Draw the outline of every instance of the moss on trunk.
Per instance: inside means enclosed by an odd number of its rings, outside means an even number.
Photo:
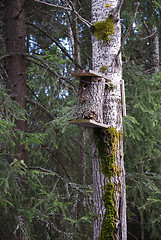
[[[110,40],[109,36],[113,34],[114,34],[115,30],[115,25],[113,21],[113,19],[110,14],[106,19],[107,20],[99,21],[95,22],[93,26],[94,27],[93,30],[93,34],[98,38],[96,39],[101,39],[105,41],[110,41]]]
[[[118,216],[117,211],[115,205],[115,187],[110,178],[116,175],[119,175],[119,170],[118,166],[115,165],[115,158],[118,147],[118,143],[120,135],[118,131],[114,127],[110,127],[107,129],[96,129],[95,128],[94,133],[96,137],[96,144],[98,151],[99,156],[101,160],[100,167],[101,167],[100,171],[103,173],[106,179],[106,184],[104,187],[104,192],[102,198],[106,210],[103,221],[102,226],[101,233],[98,239],[101,240],[112,240],[114,239],[115,229],[115,224],[118,219]]]

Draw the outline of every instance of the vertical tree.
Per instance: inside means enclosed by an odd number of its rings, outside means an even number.
[[[5,0],[5,14],[6,44],[6,52],[7,56],[6,63],[7,75],[8,75],[7,79],[7,83],[6,85],[9,92],[10,96],[18,102],[22,108],[26,109],[26,96],[27,92],[26,83],[26,63],[24,55],[25,51],[25,12],[24,8],[25,2],[24,0],[14,0],[16,1],[9,0]],[[17,148],[18,158],[24,160],[27,164],[27,153],[22,144],[18,141]],[[27,122],[22,120],[16,120],[16,128],[21,131],[25,132],[27,129]]]
[[[159,40],[158,31],[156,26],[153,26],[152,29],[151,34],[153,35],[150,39],[150,53],[151,51],[150,57],[151,55],[150,62],[151,66],[150,73],[157,73],[159,70],[159,61],[160,63],[159,58]]]
[[[106,80],[105,87],[104,97],[103,112],[103,122],[109,126],[107,129],[98,129],[94,131],[95,138],[93,145],[93,174],[94,196],[94,213],[95,217],[94,224],[94,239],[115,239],[124,240],[127,238],[126,227],[126,208],[125,185],[125,177],[123,155],[123,141],[122,116],[121,97],[120,84],[122,77],[122,68],[121,57],[119,52],[121,41],[120,11],[123,1],[111,0],[106,3],[106,1],[92,0],[92,7],[93,29],[92,47],[93,45],[93,69],[99,72],[103,72],[111,82],[110,84]]]

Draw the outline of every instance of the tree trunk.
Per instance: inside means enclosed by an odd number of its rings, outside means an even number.
[[[94,240],[99,239],[104,239],[127,240],[126,220],[126,204],[125,181],[125,176],[123,156],[123,137],[122,116],[121,97],[120,82],[122,78],[122,69],[121,56],[117,56],[121,43],[121,30],[119,12],[123,1],[109,0],[108,4],[102,0],[92,0],[92,18],[94,26],[92,39],[93,55],[93,70],[99,72],[103,72],[111,82],[111,87],[105,85],[103,108],[103,123],[111,127],[104,129],[97,129],[94,131],[93,152],[93,176],[94,198],[94,213],[95,217],[94,224]],[[105,30],[103,29],[105,24],[107,26]],[[101,32],[97,32],[101,29]]]
[[[150,39],[150,62],[151,66],[150,73],[157,73],[159,70],[159,40],[157,28],[156,26],[153,26],[151,32],[154,33],[155,33]]]
[[[14,99],[19,103],[22,108],[26,109],[26,96],[27,92],[26,83],[26,62],[23,53],[25,53],[25,13],[24,8],[25,0],[5,0],[5,16],[6,38],[6,52],[9,56],[6,61],[6,65],[8,77],[7,82],[7,88],[10,95]],[[23,159],[27,164],[27,153],[24,148],[24,146],[17,142],[18,159]],[[16,120],[16,128],[21,131],[26,132],[27,128],[27,122],[22,120]]]
[[[103,99],[104,91],[105,81],[103,78],[95,77],[86,77],[86,76],[80,78],[80,84],[78,94],[78,101],[77,108],[75,113],[74,118],[79,119],[92,119],[98,122],[102,123],[103,121]]]
[[[141,232],[141,240],[144,240],[144,210],[141,210],[140,213],[140,220],[141,226],[140,224]]]
[[[72,16],[72,22],[71,26],[73,35],[74,42],[73,51],[73,56],[75,61],[79,64],[81,64],[80,57],[80,53],[79,40],[79,36],[78,27],[77,18],[76,14],[72,12],[71,14]],[[78,67],[79,66],[75,65],[75,69],[78,69]],[[75,2],[74,5],[76,5]]]
[[[69,36],[71,44],[73,57],[74,61],[78,63],[79,64],[81,64],[80,48],[79,45],[79,34],[78,25],[77,16],[73,10],[71,13],[71,17],[68,13],[66,13],[67,19],[68,28],[69,32]],[[76,3],[74,0],[73,5],[74,9],[76,9]],[[79,69],[79,68],[75,63],[75,70]]]

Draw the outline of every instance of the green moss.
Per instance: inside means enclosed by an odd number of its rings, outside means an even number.
[[[115,197],[115,189],[114,184],[109,182],[106,186],[105,184],[105,190],[103,195],[103,199],[105,206],[106,210],[102,225],[102,230],[99,239],[102,240],[110,240],[114,239],[115,225],[115,221],[117,218],[117,211],[114,205]]]
[[[103,65],[102,66],[100,69],[100,72],[105,73],[106,69],[107,71],[107,66]]]
[[[97,39],[101,39],[105,41],[110,41],[110,40],[109,36],[113,34],[114,34],[115,28],[115,23],[114,25],[113,20],[111,16],[108,16],[105,21],[101,21],[95,22],[93,26],[94,26],[94,30],[93,33],[97,38]]]
[[[114,89],[114,87],[112,83],[107,84],[105,86],[106,91],[107,89],[112,90]]]
[[[97,145],[99,157],[101,158],[101,170],[102,172],[105,176],[106,177],[110,179],[111,177],[115,175],[115,163],[114,165],[115,159],[115,155],[117,151],[117,147],[118,143],[119,134],[115,128],[111,127],[107,128],[109,129],[95,129],[95,134],[97,137]]]
[[[106,185],[104,187],[104,193],[102,197],[106,211],[103,220],[101,233],[98,239],[99,240],[112,240],[114,239],[115,227],[115,223],[118,217],[117,215],[117,211],[115,205],[115,187],[113,183],[111,181],[111,177],[118,174],[120,171],[119,167],[115,165],[115,158],[118,146],[119,136],[119,132],[114,127],[110,127],[107,129],[95,129],[94,132],[96,136],[96,142],[99,156],[101,159],[101,170],[105,177],[106,177],[107,181]]]

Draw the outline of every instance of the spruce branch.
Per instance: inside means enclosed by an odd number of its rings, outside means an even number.
[[[67,51],[58,41],[58,40],[52,37],[46,32],[42,29],[36,25],[30,22],[27,22],[27,24],[33,27],[38,30],[46,36],[53,42],[56,44],[56,45],[63,53],[65,55],[80,69],[83,70],[82,66],[81,66],[77,63],[78,62],[74,60]]]
[[[147,36],[139,39],[142,40],[147,40],[145,39],[150,38],[154,36],[157,32],[158,31],[154,31],[154,32]]]
[[[56,159],[64,171],[66,175],[69,180],[69,182],[70,180],[71,182],[70,177],[64,165],[60,159],[58,158],[59,154],[55,153],[55,154],[50,150],[52,149],[50,149],[46,146],[42,144],[41,145],[42,147]]]
[[[32,105],[37,108],[44,113],[52,120],[56,119],[55,118],[44,106],[44,105],[37,103],[34,101],[28,98],[26,98],[26,102]]]
[[[54,175],[61,180],[69,185],[70,185],[75,189],[78,191],[83,192],[83,189],[90,189],[91,186],[90,185],[86,186],[80,185],[82,184],[77,184],[66,179],[55,172],[52,171],[41,167],[35,166],[29,166],[28,169],[31,170],[35,170],[50,174]]]
[[[38,96],[37,98],[37,96],[34,92],[29,86],[27,83],[26,85],[29,90],[40,103],[45,109],[46,107],[39,98]]]
[[[14,53],[14,52],[9,54],[5,54],[0,57],[0,61],[2,61],[6,58],[11,57],[17,55],[23,55],[25,53],[21,52],[17,53],[18,52]]]
[[[53,74],[59,79],[61,80],[63,85],[76,92],[78,91],[71,85],[71,82],[68,83],[68,82],[67,78],[64,77],[60,75],[52,68],[45,62],[41,59],[33,55],[28,54],[24,54],[28,59],[30,61],[43,68],[47,70]]]

